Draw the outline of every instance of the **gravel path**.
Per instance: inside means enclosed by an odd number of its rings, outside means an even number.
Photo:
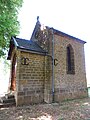
[[[0,120],[90,120],[90,98],[83,98],[85,99],[80,99],[76,100],[68,101],[58,104],[58,103],[49,104],[45,104],[33,105],[17,107],[1,108],[0,111]]]

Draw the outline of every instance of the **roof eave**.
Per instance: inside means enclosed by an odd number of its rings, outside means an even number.
[[[71,38],[81,43],[85,44],[87,42],[85,41],[71,35],[67,34],[63,32],[53,28],[54,27],[50,27],[46,26],[47,29],[52,29],[54,34],[61,36],[66,36]]]
[[[47,53],[48,52],[43,52],[32,50],[20,47],[19,45],[17,48],[19,50],[20,50],[33,53],[35,54],[46,55]]]
[[[79,42],[85,44],[87,42],[78,38],[65,33],[57,30],[56,29],[54,33],[58,35],[66,36],[78,41]]]
[[[10,46],[8,54],[7,60],[11,60],[12,50],[14,48],[11,48],[12,43],[14,43],[14,44],[17,49],[18,45],[14,37],[12,35],[10,42]]]

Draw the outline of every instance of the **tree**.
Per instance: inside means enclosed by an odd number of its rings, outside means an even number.
[[[11,36],[16,35],[20,34],[19,33],[19,27],[18,16],[18,12],[21,6],[22,6],[23,0],[0,0],[0,57],[4,56],[5,54],[8,49],[9,45],[9,43]]]

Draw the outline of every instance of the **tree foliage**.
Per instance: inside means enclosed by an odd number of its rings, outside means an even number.
[[[0,57],[5,55],[6,51],[8,50],[9,44],[9,43],[11,36],[16,35],[18,35],[19,31],[19,28],[18,15],[19,8],[22,6],[23,0],[0,0]]]

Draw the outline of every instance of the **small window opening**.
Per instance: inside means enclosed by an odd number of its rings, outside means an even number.
[[[75,70],[74,59],[74,53],[73,49],[71,45],[68,45],[67,50],[67,74],[75,74]]]

